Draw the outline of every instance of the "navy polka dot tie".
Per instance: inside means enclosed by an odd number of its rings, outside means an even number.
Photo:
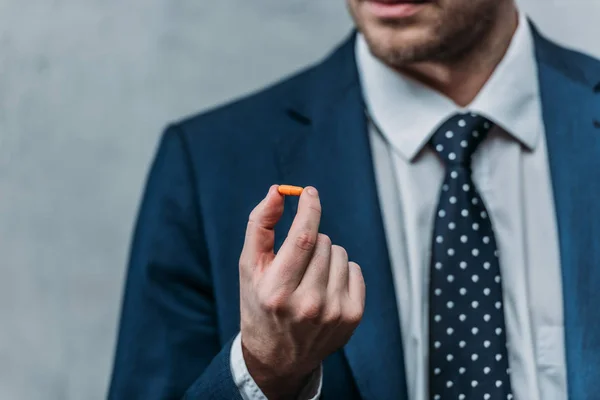
[[[429,320],[429,381],[430,399],[437,400],[508,400],[513,399],[509,373],[502,295],[502,283],[499,265],[499,256],[490,218],[483,202],[474,185],[471,175],[471,157],[492,126],[490,121],[475,114],[456,114],[446,121],[432,137],[431,144],[446,165],[446,173],[436,214],[432,250],[429,297],[430,301]]]

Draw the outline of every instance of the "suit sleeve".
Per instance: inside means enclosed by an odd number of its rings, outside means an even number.
[[[203,230],[202,216],[198,208],[196,182],[190,162],[190,156],[183,135],[177,127],[169,127],[163,136],[149,175],[135,230],[127,275],[113,372],[108,396],[110,400],[199,399],[221,400],[242,399],[231,375],[230,360],[231,341],[223,345],[219,340],[212,280]]]

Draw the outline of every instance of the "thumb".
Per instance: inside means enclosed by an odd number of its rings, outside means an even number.
[[[264,255],[268,255],[272,259],[274,256],[274,227],[282,216],[284,208],[284,196],[278,193],[278,185],[273,185],[269,190],[266,197],[256,206],[250,214],[247,227],[244,245],[242,252],[241,259],[245,264],[255,266],[263,259]]]

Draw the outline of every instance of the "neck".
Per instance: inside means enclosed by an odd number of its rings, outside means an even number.
[[[405,74],[431,87],[451,99],[459,106],[464,107],[471,103],[489,79],[507,51],[518,25],[518,14],[515,5],[511,2],[505,2],[506,6],[501,8],[491,29],[471,48],[458,59],[450,61],[425,62],[408,65],[400,69],[401,73]]]

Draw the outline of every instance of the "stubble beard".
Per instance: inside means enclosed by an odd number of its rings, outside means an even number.
[[[455,63],[466,57],[467,55],[485,47],[486,40],[489,36],[496,21],[499,1],[483,1],[479,2],[471,0],[478,5],[459,12],[453,10],[453,20],[450,24],[445,18],[440,18],[440,22],[432,28],[433,34],[422,41],[405,44],[399,44],[391,40],[384,41],[377,37],[377,32],[372,32],[369,28],[358,25],[359,30],[363,33],[369,47],[374,56],[393,68],[400,69],[411,64],[430,62]],[[390,30],[403,28],[390,23],[386,28]]]

